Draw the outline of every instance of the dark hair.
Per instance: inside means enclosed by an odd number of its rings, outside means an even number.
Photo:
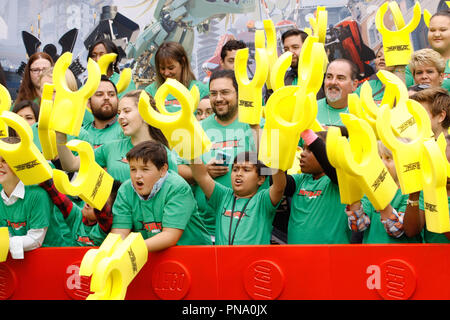
[[[209,87],[213,80],[223,78],[227,78],[231,80],[232,80],[233,86],[235,89],[237,94],[238,92],[238,85],[236,80],[234,71],[232,70],[217,70],[212,72],[209,82]]]
[[[13,136],[10,136],[2,138],[0,138],[0,140],[6,143],[12,144],[16,144],[21,142],[21,140],[19,136],[17,135]]]
[[[258,155],[256,152],[246,151],[244,152],[238,153],[234,159],[232,167],[234,167],[235,164],[244,162],[248,162],[254,165],[256,169],[257,174],[260,176],[266,176],[263,169],[267,168],[268,167],[264,165],[264,163],[259,160],[258,159]]]
[[[425,102],[429,104],[430,109],[430,113],[434,116],[432,117],[439,115],[443,110],[446,114],[446,118],[442,121],[441,125],[444,129],[448,129],[450,126],[450,97],[447,90],[443,88],[439,87],[434,87],[425,89],[412,95],[410,98],[421,103]]]
[[[157,141],[144,141],[135,146],[127,153],[126,157],[128,161],[141,159],[144,163],[148,163],[149,161],[155,165],[158,170],[162,168],[164,164],[168,164],[168,157],[166,149],[163,144]]]
[[[450,8],[446,10],[444,10],[437,12],[431,16],[430,20],[431,22],[431,19],[437,16],[444,16],[450,18]]]
[[[30,73],[30,67],[36,60],[40,59],[44,59],[49,61],[52,67],[54,66],[54,62],[50,55],[44,52],[39,52],[32,54],[25,67],[23,76],[15,103],[17,103],[23,100],[33,100],[40,97],[38,92],[38,88],[35,88],[31,80]]]
[[[117,96],[118,94],[117,88],[114,82],[109,79],[106,75],[101,75],[101,82],[107,82],[111,83],[114,88],[114,89],[116,93]]]
[[[351,80],[357,80],[358,78],[359,73],[359,69],[357,65],[352,61],[344,58],[340,58],[333,60],[329,63],[327,67],[327,71],[328,71],[328,67],[334,62],[343,62],[347,63],[350,67],[350,74]]]
[[[247,48],[247,45],[241,40],[237,40],[233,39],[228,41],[222,46],[220,56],[221,56],[221,60],[224,61],[228,51],[231,51],[240,49]]]
[[[120,72],[118,65],[119,62],[121,57],[117,46],[109,39],[104,38],[106,39],[100,39],[98,40],[93,44],[89,47],[88,55],[88,59],[92,57],[92,54],[94,49],[97,45],[102,44],[105,48],[108,54],[109,53],[114,53],[118,54],[116,59],[113,63],[109,65],[108,70],[109,71],[113,71],[117,73],[121,73]]]
[[[40,108],[38,104],[30,100],[23,100],[16,104],[15,104],[12,110],[12,112],[17,113],[21,110],[27,107],[29,107],[31,108],[36,120],[36,122],[38,121],[39,117]]]
[[[285,39],[292,36],[300,36],[303,44],[305,41],[308,36],[309,35],[305,32],[301,30],[297,29],[290,29],[286,31],[281,35],[282,44],[283,42],[284,44]]]
[[[130,98],[134,100],[136,104],[136,108],[138,106],[140,97],[142,92],[145,92],[149,97],[151,106],[155,111],[159,112],[156,107],[156,104],[154,98],[144,90],[134,90],[127,93],[123,96],[122,96],[121,100],[124,98]],[[152,138],[153,139],[160,142],[165,146],[168,147],[168,142],[161,130],[148,124],[149,133]]]

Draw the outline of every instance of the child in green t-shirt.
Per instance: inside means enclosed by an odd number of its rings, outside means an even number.
[[[130,169],[130,179],[123,183],[119,190],[113,209],[113,223],[111,232],[119,234],[124,238],[131,232],[140,232],[145,240],[149,252],[160,251],[176,245],[211,245],[211,240],[198,214],[197,205],[189,184],[175,172],[168,169],[168,155],[164,145],[156,141],[146,141],[138,144],[126,154]]]
[[[264,184],[266,177],[263,173],[270,170],[257,160],[257,152],[241,152],[235,158],[231,170],[231,188],[216,182],[208,173],[206,165],[199,159],[190,165],[195,179],[207,198],[208,202],[215,211],[216,217],[216,245],[247,245],[270,244],[273,220],[278,206],[281,201],[286,182],[285,172],[278,170],[273,176],[273,184],[269,189],[259,188]]]

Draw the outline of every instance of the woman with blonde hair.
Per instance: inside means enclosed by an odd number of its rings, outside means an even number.
[[[432,49],[426,48],[414,52],[411,57],[409,67],[413,76],[415,84],[426,85],[433,87],[440,87],[444,79],[444,73],[446,65],[444,60],[438,52]]]

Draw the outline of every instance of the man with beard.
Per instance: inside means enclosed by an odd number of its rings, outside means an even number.
[[[290,29],[282,34],[281,38],[284,50],[284,52],[292,52],[292,58],[291,65],[286,73],[285,78],[285,85],[297,85],[298,79],[298,62],[302,46],[307,37],[307,33],[301,30],[297,29]]]
[[[122,138],[124,137],[120,126],[117,120],[118,102],[119,102],[116,87],[113,82],[108,79],[107,77],[102,75],[101,81],[97,90],[92,97],[89,98],[88,103],[94,117],[94,120],[83,127],[89,135],[88,141],[95,149],[106,142]]]
[[[207,166],[209,175],[216,181],[226,186],[231,187],[231,169],[233,161],[238,153],[249,151],[256,151],[256,147],[254,141],[252,129],[249,124],[238,122],[238,87],[233,70],[220,70],[214,72],[211,76],[209,84],[210,92],[210,101],[214,114],[203,120],[201,124],[212,143],[210,150],[202,156],[202,160]],[[215,224],[216,216],[213,209],[208,205],[205,195],[199,186],[194,186],[194,192],[198,205],[200,214],[211,236],[215,236]],[[259,125],[253,128],[258,129]]]
[[[337,59],[329,63],[325,76],[324,85],[325,98],[318,100],[318,110],[317,119],[322,126],[343,126],[339,113],[348,113],[348,95],[356,90],[358,83],[357,77],[358,73],[358,67],[352,62],[345,59]]]

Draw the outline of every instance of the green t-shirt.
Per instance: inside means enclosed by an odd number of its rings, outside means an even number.
[[[446,64],[446,66],[444,72],[444,80],[441,86],[441,87],[447,89],[445,90],[450,91],[450,67],[447,59]],[[409,67],[409,65],[407,65],[405,69],[405,76],[406,86],[409,87],[414,85],[415,84],[413,75]]]
[[[93,225],[89,226],[83,223],[83,217],[82,213],[81,208],[74,204],[72,209],[69,215],[65,220],[71,231],[71,236],[74,246],[100,246],[104,240],[106,238],[107,234],[103,232],[97,223]]]
[[[326,98],[323,98],[317,101],[318,105],[318,110],[317,117],[316,117],[319,123],[324,126],[342,126],[343,124],[342,122],[339,114],[343,112],[344,113],[348,113],[348,107],[341,109],[336,109],[327,104]]]
[[[95,151],[95,160],[101,167],[106,168],[108,173],[116,180],[123,182],[130,179],[130,171],[126,155],[134,146],[132,145],[130,136],[125,138],[108,142],[99,147]],[[166,147],[169,169],[178,172],[177,159],[173,152]]]
[[[177,245],[211,245],[211,240],[198,214],[197,206],[190,187],[185,180],[173,171],[169,171],[168,175],[161,188],[151,199],[144,200],[135,192],[130,179],[123,183],[119,189],[116,199],[113,206],[113,224],[112,228],[130,229],[134,232],[140,232],[145,240],[161,232],[165,227],[185,230]]]
[[[82,123],[82,127],[83,127],[94,121],[94,117],[91,111],[86,108]]]
[[[131,91],[136,90],[136,86],[132,78],[129,85],[125,91],[119,94],[118,97],[119,99],[127,93]],[[114,72],[110,78],[109,78],[116,86],[120,79],[120,74]]]
[[[296,186],[296,191],[292,198],[288,226],[288,244],[346,244],[350,243],[351,232],[348,227],[347,216],[345,212],[345,204],[341,204],[338,185],[332,183],[328,176],[325,175],[318,179],[314,180],[312,174],[293,174]]]
[[[178,101],[173,95],[169,94],[166,99],[166,101],[165,106],[168,112],[175,112],[181,109],[181,105]],[[192,80],[189,85],[189,90],[192,90],[191,89],[194,84],[198,87],[200,94],[200,100],[204,97],[208,95],[209,95],[209,89],[208,85],[200,81],[196,80]],[[158,83],[154,82],[147,87],[146,86],[145,91],[153,97],[154,97],[158,89],[157,84]],[[195,106],[196,110],[197,106]]]
[[[215,181],[220,183],[225,186],[231,187],[231,169],[234,159],[239,153],[247,151],[256,151],[256,147],[253,139],[253,135],[249,124],[239,122],[237,119],[228,126],[222,126],[215,120],[215,116],[212,115],[202,121],[201,125],[212,144],[209,151],[202,155],[202,161],[206,164],[217,155],[219,151],[227,154],[229,159],[228,166],[229,170],[227,174],[216,178]],[[206,196],[198,185],[193,187],[200,214],[205,224],[208,231],[211,235],[215,234],[216,215],[214,209],[207,204]],[[268,184],[263,187],[267,188]]]
[[[420,235],[410,238],[403,234],[401,237],[397,238],[388,235],[381,221],[380,215],[379,211],[376,211],[372,204],[366,196],[364,196],[361,201],[363,208],[364,212],[369,216],[371,222],[369,228],[364,231],[363,243],[368,244],[379,244],[392,243],[396,244],[401,243],[422,243],[422,239]],[[399,188],[396,194],[390,204],[398,213],[405,212],[409,195],[408,194],[404,195]]]
[[[215,211],[217,224],[216,227],[216,245],[228,245],[231,236],[232,244],[237,245],[269,245],[270,243],[273,226],[272,225],[278,204],[274,207],[270,199],[269,189],[259,189],[257,193],[251,198],[240,198],[236,199],[232,188],[223,186],[219,183],[215,183],[214,190],[208,202]],[[231,235],[230,233],[230,223],[231,225]]]
[[[367,80],[369,84],[372,89],[372,97],[375,102],[375,103],[379,104],[382,100],[384,95],[384,91],[385,91],[383,87],[385,85],[378,78],[374,79]],[[361,84],[355,91],[355,92],[359,97],[361,93]]]
[[[426,227],[426,222],[425,220],[425,225],[423,230],[422,231],[422,235],[425,243],[450,243],[450,240],[443,234],[436,233],[428,231]],[[420,192],[419,203],[419,209],[425,211],[424,204],[424,202],[423,191]],[[449,207],[450,209],[450,197],[448,197],[448,201]]]
[[[25,186],[25,195],[24,199],[18,199],[14,204],[7,206],[0,198],[0,227],[8,227],[9,233],[13,236],[25,236],[30,229],[37,229],[48,228],[44,240],[43,247],[51,247],[66,246],[70,245],[64,237],[60,222],[53,213],[53,204],[45,190],[35,185],[31,186]]]
[[[95,149],[109,141],[117,140],[121,139],[125,137],[121,128],[121,127],[116,118],[116,121],[103,129],[99,129],[95,128],[92,122],[83,127],[88,135],[85,141],[89,142],[94,149]]]

